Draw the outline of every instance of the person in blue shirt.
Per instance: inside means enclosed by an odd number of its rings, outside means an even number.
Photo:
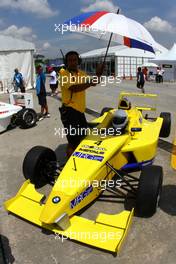
[[[25,93],[25,89],[24,80],[22,75],[17,68],[13,71],[15,72],[13,79],[13,81],[15,92],[18,92],[19,88],[21,92],[24,93]]]
[[[41,120],[45,117],[50,117],[50,115],[48,111],[48,108],[46,96],[46,89],[45,84],[46,78],[42,68],[40,64],[36,69],[37,73],[36,84],[36,93],[38,97],[39,104],[41,107],[41,111],[40,115],[39,120]]]

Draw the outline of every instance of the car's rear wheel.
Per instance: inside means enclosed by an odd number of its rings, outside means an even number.
[[[34,126],[35,126],[37,120],[37,116],[36,112],[32,109],[29,108],[25,108],[21,110],[17,113],[16,124],[18,125],[22,128],[30,128]]]
[[[156,212],[158,205],[162,188],[163,172],[162,167],[154,165],[150,165],[152,166],[147,166],[142,169],[139,181],[136,203],[136,211],[138,216],[145,217],[151,217]]]
[[[39,188],[51,182],[54,178],[53,171],[53,167],[55,163],[56,165],[56,155],[54,151],[49,148],[41,146],[36,146],[29,150],[24,159],[23,164],[23,172],[25,179],[30,179],[30,182],[34,184],[36,188]]]
[[[163,137],[164,137],[164,138],[169,136],[170,135],[171,125],[171,114],[168,112],[161,112],[160,117],[164,118],[163,119],[162,128],[161,126],[160,135],[158,136]]]
[[[114,108],[106,107],[105,107],[101,110],[100,115],[101,117],[104,113],[108,112]]]

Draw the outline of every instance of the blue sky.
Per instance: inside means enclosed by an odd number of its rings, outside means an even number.
[[[54,24],[62,24],[66,20],[83,12],[101,10],[106,10],[116,12],[117,8],[120,7],[122,13],[127,16],[138,21],[148,29],[156,41],[168,48],[170,48],[176,40],[176,1],[174,0],[167,1],[163,0],[157,1],[125,0],[0,0],[0,30],[1,34],[10,35],[26,40],[34,42],[36,47],[37,52],[43,54],[48,57],[55,57],[60,56],[59,50],[62,49],[65,54],[69,49],[76,50],[81,53],[89,50],[106,46],[106,42],[90,37],[86,37],[80,34],[72,33],[68,32],[62,35],[54,31],[55,27]]]

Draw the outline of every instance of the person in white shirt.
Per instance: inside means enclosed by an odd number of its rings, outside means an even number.
[[[159,76],[159,83],[162,82],[163,82],[163,78],[164,70],[160,67],[158,74]]]
[[[50,67],[49,70],[50,76],[49,74],[50,79],[49,84],[50,82],[50,87],[52,94],[51,92],[51,96],[54,96],[56,94],[57,84],[58,84],[57,80],[57,76],[56,71],[52,68],[54,67]]]
[[[156,74],[156,82],[159,83],[163,82],[163,77],[164,71],[161,67],[157,67]]]

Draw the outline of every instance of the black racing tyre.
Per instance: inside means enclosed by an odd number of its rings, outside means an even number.
[[[168,112],[161,112],[160,117],[164,118],[163,119],[162,128],[161,126],[160,134],[159,136],[164,138],[169,136],[170,135],[171,125],[171,114]]]
[[[12,129],[16,127],[17,126],[16,122],[17,116],[17,114],[13,114],[15,115],[12,115],[10,124],[9,125],[7,129]]]
[[[150,217],[155,214],[158,204],[162,188],[163,174],[163,172],[162,167],[154,165],[150,165],[143,168],[140,176],[138,188],[136,202],[136,211],[138,216],[143,217]]]
[[[25,179],[30,179],[30,182],[34,184],[36,188],[38,188],[42,187],[51,181],[51,175],[49,175],[50,167],[51,162],[56,162],[56,155],[54,151],[49,148],[41,146],[36,146],[29,150],[24,159],[23,164],[23,172]]]
[[[109,111],[113,109],[114,108],[106,107],[102,109],[100,113],[100,115],[101,117],[104,113]]]
[[[17,113],[16,124],[18,125],[22,128],[27,129],[25,128],[30,128],[34,126],[35,126],[37,119],[37,115],[35,111],[33,109],[29,108],[25,108],[21,110]]]

